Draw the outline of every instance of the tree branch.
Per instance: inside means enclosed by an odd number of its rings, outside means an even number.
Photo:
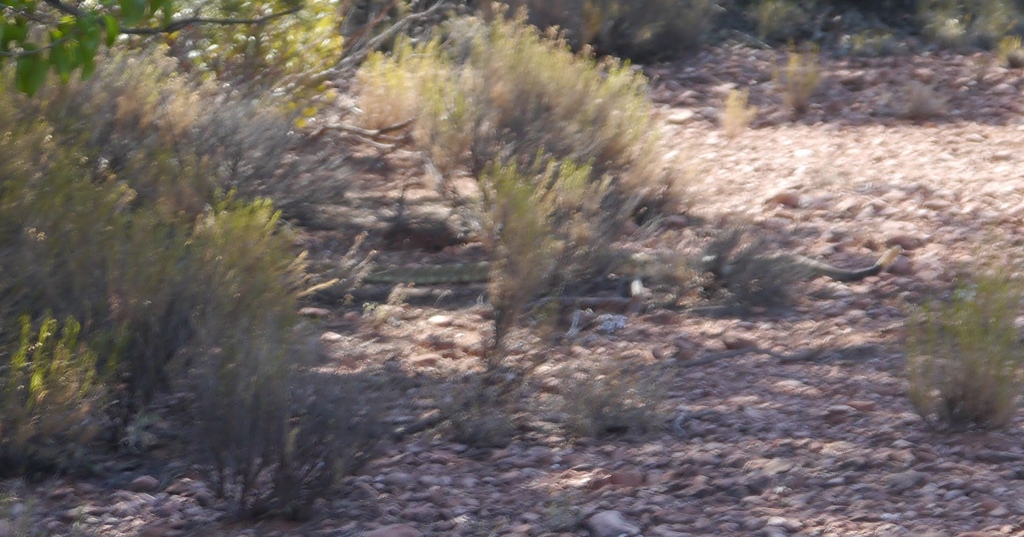
[[[264,24],[274,19],[289,15],[298,12],[303,6],[299,5],[284,11],[275,13],[254,19],[212,18],[193,17],[184,19],[173,20],[169,23],[161,27],[153,28],[122,28],[119,33],[135,35],[152,35],[164,33],[171,33],[193,24],[237,25],[252,24]],[[55,2],[58,0],[45,0],[48,3]]]
[[[333,73],[342,72],[359,64],[372,52],[376,50],[384,43],[394,38],[412,24],[429,18],[443,9],[452,6],[450,0],[439,0],[436,4],[422,12],[407,15],[383,32],[367,42],[361,47],[355,50],[349,50],[346,57],[342,59],[338,66],[327,71]]]
[[[44,2],[60,12],[78,17],[82,17],[83,13],[79,8],[64,3],[59,0],[44,0]]]

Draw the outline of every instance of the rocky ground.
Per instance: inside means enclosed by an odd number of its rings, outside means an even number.
[[[723,47],[671,64],[647,67],[672,166],[687,184],[694,202],[685,219],[694,222],[747,221],[776,247],[846,266],[869,264],[888,245],[900,244],[906,251],[892,272],[849,285],[819,279],[799,288],[792,305],[727,316],[659,310],[631,317],[609,333],[590,328],[565,345],[543,347],[553,364],[612,362],[657,373],[660,402],[649,432],[570,442],[557,426],[558,414],[539,410],[511,445],[487,451],[452,442],[434,430],[404,438],[346,483],[312,523],[226,522],[225,507],[191,468],[136,465],[105,481],[59,479],[40,483],[8,482],[0,513],[0,536],[43,535],[174,537],[187,535],[568,536],[644,535],[651,537],[731,535],[790,536],[941,536],[1024,535],[1024,437],[1019,418],[1007,430],[950,434],[928,429],[907,401],[900,336],[908,307],[946,290],[963,274],[992,262],[1018,264],[1024,249],[1024,73],[999,67],[988,53],[965,56],[938,52],[867,59],[822,57],[823,84],[806,116],[795,120],[781,104],[771,74],[785,59],[779,51]],[[458,299],[399,305],[383,316],[341,305],[328,305],[324,327],[328,363],[345,370],[386,359],[412,380],[394,417],[412,419],[437,408],[430,395],[477,362],[489,333],[487,309]],[[748,88],[760,112],[751,129],[730,141],[717,125],[726,93],[734,87]],[[942,113],[923,120],[906,119],[910,80],[929,85]],[[410,177],[401,156],[364,168],[364,184]],[[689,230],[676,228],[646,239],[652,247],[686,239]],[[715,353],[755,346],[777,356],[758,352]],[[558,391],[558,381],[542,382],[541,391]],[[526,344],[513,353],[537,352]]]

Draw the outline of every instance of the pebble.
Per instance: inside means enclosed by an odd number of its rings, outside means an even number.
[[[640,534],[640,528],[626,521],[626,520],[620,511],[609,510],[611,511],[603,511],[592,516],[587,520],[586,525],[591,532],[591,537],[609,537],[636,536]]]

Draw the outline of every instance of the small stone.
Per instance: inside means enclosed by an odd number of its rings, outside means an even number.
[[[175,530],[158,522],[145,527],[138,533],[139,537],[167,537],[177,530]]]
[[[649,534],[653,537],[693,537],[692,534],[676,531],[670,527],[665,525],[650,528]]]
[[[901,255],[887,268],[888,272],[895,275],[902,276],[907,276],[913,273],[913,266],[909,258]]]
[[[862,412],[870,412],[876,410],[876,403],[872,401],[860,400],[856,400],[852,401],[848,401],[846,404],[856,410]]]
[[[298,314],[305,317],[314,318],[325,318],[331,316],[332,313],[329,309],[316,307],[304,307],[299,310]]]
[[[666,216],[661,222],[661,225],[669,229],[683,229],[690,226],[690,219],[684,215],[675,214]]]
[[[320,341],[326,343],[333,343],[341,341],[344,337],[342,335],[335,332],[328,331],[323,333],[320,337]]]
[[[885,479],[888,489],[894,494],[900,494],[906,491],[919,486],[925,482],[927,478],[926,473],[910,470],[903,472],[890,475]]]
[[[666,118],[666,122],[672,124],[684,124],[692,120],[697,114],[692,110],[684,109],[673,113]]]
[[[995,509],[1001,505],[998,501],[991,498],[986,498],[979,503],[979,505],[983,510],[987,511],[991,511]]]
[[[419,368],[432,367],[436,366],[438,362],[443,359],[442,355],[435,353],[426,353],[410,358],[408,361],[411,366]]]
[[[347,311],[342,316],[342,320],[347,323],[358,323],[362,318],[361,314],[356,311]]]
[[[920,247],[924,242],[921,237],[907,233],[895,233],[886,238],[885,242],[887,246],[900,246],[905,250],[912,250]]]
[[[644,474],[640,472],[630,471],[613,472],[609,478],[609,482],[614,485],[630,488],[642,486],[644,482]]]
[[[852,406],[844,405],[831,405],[825,410],[829,414],[836,414],[847,415],[856,411]]]
[[[128,489],[135,492],[155,492],[160,486],[159,480],[152,476],[148,475],[143,475],[132,480],[128,486]]]
[[[730,332],[723,335],[721,339],[726,348],[727,349],[732,350],[752,347],[756,346],[756,342],[752,339],[735,333]]]
[[[594,515],[587,520],[586,524],[591,533],[591,537],[619,537],[624,535],[629,536],[635,536],[640,534],[640,529],[636,526],[627,522],[621,513],[617,511],[603,511]]]
[[[423,537],[423,534],[419,531],[412,527],[404,524],[394,524],[379,528],[375,530],[363,533],[361,537]]]
[[[798,192],[791,190],[781,190],[770,195],[765,202],[767,204],[776,204],[791,208],[799,208],[801,204],[801,198]]]
[[[395,472],[387,475],[380,481],[387,485],[399,487],[409,487],[416,484],[416,478],[410,474],[402,472]]]
[[[922,205],[923,207],[931,210],[942,211],[946,210],[953,206],[952,202],[948,200],[940,198],[933,198],[923,202]]]
[[[421,506],[415,506],[404,509],[399,515],[401,518],[425,524],[428,524],[434,522],[439,519],[440,515],[438,510],[428,506],[425,505]]]
[[[442,327],[447,327],[451,326],[454,322],[454,318],[449,315],[433,315],[427,319],[427,323],[435,326]]]
[[[1012,85],[1008,83],[1001,83],[994,86],[990,89],[990,93],[996,95],[1009,95],[1017,93],[1017,89]]]
[[[49,493],[49,498],[53,500],[57,500],[62,499],[74,493],[74,488],[67,486],[61,486]]]

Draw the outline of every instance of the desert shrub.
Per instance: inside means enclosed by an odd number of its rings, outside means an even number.
[[[568,162],[550,162],[544,172],[521,174],[515,165],[503,166],[497,163],[482,178],[486,218],[484,228],[487,240],[494,246],[492,274],[490,288],[492,304],[495,308],[495,347],[499,347],[525,303],[555,284],[566,285],[576,276],[593,268],[594,252],[599,246],[592,243],[595,235],[608,235],[593,224],[600,221],[602,210],[600,203],[605,185],[588,183],[590,168]]]
[[[735,90],[730,90],[727,97],[721,123],[726,136],[731,139],[737,137],[748,128],[750,124],[756,116],[758,110],[756,106],[748,106],[748,102],[749,90]]]
[[[788,107],[796,114],[802,114],[806,112],[809,106],[811,98],[817,89],[821,79],[820,68],[818,61],[818,52],[816,47],[809,52],[803,53],[792,50],[788,53],[788,58],[784,68],[776,71],[774,75],[775,83],[779,86],[784,103]]]
[[[574,437],[597,438],[612,434],[633,433],[643,433],[649,431],[657,420],[656,406],[659,400],[658,383],[639,371],[617,370],[607,367],[592,371],[573,370],[567,369],[563,374],[563,384],[560,409],[566,416],[564,424],[567,433]]]
[[[68,317],[61,326],[51,315],[45,315],[40,322],[33,323],[27,315],[20,319],[21,333],[11,346],[14,352],[0,361],[0,475],[5,477],[42,470],[60,469],[80,462],[89,445],[105,428],[102,412],[104,403],[105,390],[96,372],[97,354],[79,339],[81,326],[74,318]],[[10,334],[3,334],[6,341]]]
[[[512,415],[509,413],[507,401],[497,401],[498,404],[485,404],[474,402],[462,401],[458,409],[452,412],[449,418],[450,430],[450,437],[452,441],[480,448],[502,448],[507,446],[513,439],[518,431]]]
[[[62,145],[75,147],[91,160],[94,176],[122,181],[137,194],[134,204],[146,204],[159,197],[163,204],[176,200],[168,209],[195,218],[216,190],[236,189],[242,198],[271,197],[288,218],[308,219],[313,205],[338,198],[347,188],[347,171],[332,161],[328,178],[312,169],[326,162],[299,159],[289,154],[298,141],[293,133],[291,115],[283,112],[281,103],[271,98],[230,98],[219,93],[212,84],[199,84],[176,70],[175,63],[158,49],[154,52],[116,55],[100,63],[94,76],[86,81],[75,81],[63,88],[50,88],[36,99],[21,101],[25,116],[41,115],[61,129]],[[166,168],[165,173],[152,173],[153,163]]]
[[[753,14],[756,24],[758,34],[762,39],[773,40],[787,40],[795,38],[809,21],[808,13],[802,8],[800,4],[792,0],[762,0],[753,7]]]
[[[923,306],[908,325],[907,356],[908,395],[915,409],[932,426],[944,425],[956,429],[972,426],[1003,427],[1012,420],[1024,384],[1020,343],[1015,322],[1020,313],[1024,289],[1020,281],[1003,273],[995,272],[978,277],[972,282],[957,289],[949,300]]]
[[[854,56],[865,57],[891,56],[907,46],[902,42],[891,32],[877,29],[861,31],[855,34],[842,36],[839,41],[840,49]]]
[[[483,371],[469,374],[460,389],[454,392],[452,399],[446,403],[443,411],[447,419],[450,438],[454,441],[481,448],[504,447],[510,443],[518,431],[514,416],[514,408],[524,392],[527,373],[524,369],[507,363],[503,354],[492,354],[492,358],[486,365]]]
[[[642,61],[649,61],[670,58],[684,51],[696,49],[704,40],[714,25],[715,17],[715,3],[704,0],[638,0],[634,1],[612,0],[515,0],[507,3],[514,9],[527,7],[530,22],[544,30],[557,27],[566,31],[569,40],[576,49],[589,45],[601,53]]]
[[[773,255],[765,241],[753,238],[740,227],[725,229],[708,243],[696,265],[704,275],[702,287],[706,297],[727,307],[741,309],[776,306],[788,302],[804,271],[784,256]]]
[[[230,184],[230,176],[214,164],[217,149],[206,146],[197,137],[186,143],[182,141],[198,134],[196,97],[177,79],[156,67],[136,64],[134,59],[122,58],[101,67],[90,82],[47,92],[30,101],[7,90],[0,97],[5,100],[2,130],[13,134],[0,139],[6,158],[0,167],[3,182],[1,223],[8,231],[0,241],[0,265],[10,277],[0,289],[16,310],[38,316],[47,310],[81,319],[89,333],[106,332],[110,340],[126,347],[122,367],[140,401],[146,401],[166,382],[165,367],[194,337],[194,313],[211,297],[230,290],[200,286],[206,266],[199,262],[203,254],[194,234],[197,220],[213,206],[223,205],[225,197],[217,195],[219,178]],[[249,244],[242,240],[224,245],[219,255],[240,265],[245,256],[261,256],[260,247],[288,251],[286,242]],[[275,270],[249,263],[250,278]],[[248,210],[245,202],[231,202],[230,211]],[[259,233],[275,234],[276,217]],[[71,92],[80,99],[81,109],[70,106]]]
[[[663,185],[654,180],[657,157],[653,124],[643,78],[628,67],[611,60],[599,62],[588,56],[573,56],[562,39],[543,35],[526,24],[522,15],[506,20],[501,13],[490,25],[473,18],[460,19],[449,26],[446,43],[399,44],[393,56],[370,59],[373,71],[389,74],[374,78],[368,69],[361,74],[365,94],[386,94],[386,87],[419,87],[417,120],[413,128],[417,142],[446,177],[465,169],[480,179],[497,163],[513,167],[533,185],[542,185],[558,176],[545,174],[564,163],[587,164],[587,185],[608,184],[597,201],[605,211],[599,220],[591,220],[590,245],[606,244],[640,198],[665,195]],[[565,219],[556,223],[555,232],[566,236]],[[363,100],[366,114],[374,114],[368,105],[380,99]],[[498,207],[492,203],[483,212]]]
[[[1012,0],[931,0],[919,3],[919,19],[925,35],[943,47],[962,48],[966,46],[978,46],[989,49],[995,46],[1003,36],[1016,27],[1021,19],[1021,13]]]
[[[360,88],[357,104],[361,112],[360,124],[369,129],[378,129],[402,123],[418,115],[423,102],[422,83],[447,71],[447,67],[442,61],[437,50],[438,42],[434,41],[419,49],[412,47],[408,41],[401,41],[389,57],[382,53],[371,54],[357,72],[357,81]]]
[[[936,118],[944,113],[946,102],[933,88],[918,81],[911,81],[905,86],[904,97],[905,101],[902,115],[906,118],[919,121]]]
[[[233,291],[234,300],[216,300],[201,311],[195,350],[188,365],[186,386],[191,394],[196,455],[208,463],[219,494],[230,500],[241,514],[256,515],[271,511],[295,518],[307,518],[314,501],[332,490],[338,477],[358,469],[373,453],[385,434],[380,398],[387,392],[366,379],[354,379],[308,370],[310,359],[317,355],[310,332],[296,323],[294,286],[273,278],[252,281],[253,271],[238,271],[235,259],[215,259],[216,246],[205,261],[219,265],[207,271],[215,283]],[[202,240],[222,244],[254,236],[249,227],[263,228],[269,222],[265,208],[244,213],[222,214],[227,223],[214,222],[198,233]],[[241,263],[257,265],[269,262],[277,271],[298,274],[293,259],[281,255],[272,259],[248,257]],[[262,299],[273,296],[286,304],[267,304]]]
[[[255,169],[230,158],[222,143],[217,149],[202,149],[204,118],[188,115],[188,106],[175,118],[150,116],[132,97],[151,106],[183,106],[191,98],[150,79],[151,87],[113,76],[107,93],[87,85],[80,95],[89,114],[70,110],[61,93],[45,94],[30,102],[6,87],[0,89],[0,195],[0,289],[0,327],[24,311],[37,319],[51,309],[55,316],[82,319],[80,338],[98,353],[95,357],[74,342],[77,325],[67,322],[64,342],[51,353],[61,360],[32,359],[32,364],[68,364],[59,389],[47,387],[46,416],[32,416],[32,424],[48,424],[69,414],[56,404],[69,397],[63,390],[85,390],[73,375],[86,371],[110,381],[119,398],[139,410],[160,391],[174,386],[190,394],[192,444],[221,479],[223,493],[244,509],[278,509],[300,517],[340,472],[349,471],[379,437],[367,432],[379,423],[357,407],[334,407],[325,389],[311,396],[309,379],[300,379],[311,339],[297,321],[298,298],[307,285],[304,263],[280,223],[281,213],[266,199],[247,200],[220,190],[219,180],[231,185],[231,174],[248,174]],[[24,366],[2,371],[0,386],[22,385]],[[46,322],[46,334],[53,332],[53,322]],[[13,397],[4,389],[4,405]]]
[[[1007,67],[1012,68],[1019,68],[1024,67],[1024,47],[1022,47],[1020,36],[1008,36],[1003,38],[999,42],[997,52],[1001,63]]]

